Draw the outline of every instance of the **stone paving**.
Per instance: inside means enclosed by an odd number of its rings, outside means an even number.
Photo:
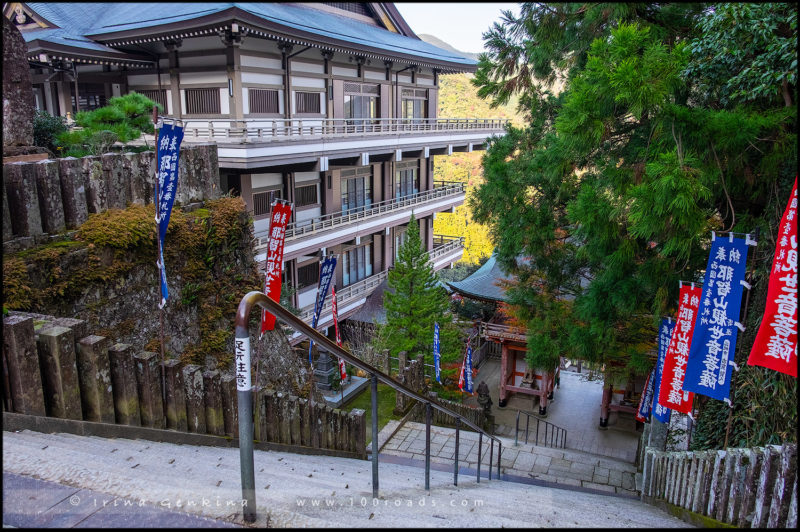
[[[636,467],[632,464],[616,459],[565,449],[559,449],[523,444],[514,447],[513,439],[502,438],[501,474],[564,486],[571,486],[609,493],[636,496],[635,481]],[[402,457],[416,461],[425,462],[425,424],[407,421],[389,440],[382,449],[381,454]],[[455,429],[431,426],[431,463],[453,466],[455,453]],[[459,443],[459,466],[477,470],[478,444],[478,434],[460,430]],[[488,471],[491,448],[485,437],[481,449],[481,471]],[[392,421],[381,432],[390,433],[396,429],[400,422]],[[493,467],[497,462],[497,444],[493,450]]]
[[[557,485],[564,485],[623,495],[638,495],[635,484],[636,470],[634,464],[640,433],[635,430],[635,423],[631,414],[614,414],[610,417],[608,430],[599,429],[600,403],[602,392],[602,378],[590,380],[586,369],[581,373],[562,369],[560,385],[554,392],[554,398],[548,405],[546,421],[567,430],[566,449],[560,449],[524,444],[524,432],[520,433],[518,446],[513,446],[517,411],[531,412],[530,428],[538,415],[538,403],[530,397],[518,394],[512,395],[505,408],[498,408],[500,368],[499,360],[488,360],[482,365],[474,382],[485,380],[490,389],[493,404],[492,411],[495,416],[495,435],[503,437],[503,454],[501,460],[501,473],[512,476]],[[425,425],[420,423],[407,423],[393,434],[400,422],[393,421],[386,425],[379,436],[382,454],[425,462]],[[431,427],[431,463],[452,465],[455,448],[455,430],[441,427]],[[461,431],[459,457],[460,466],[477,469],[477,434]],[[490,447],[484,439],[481,464],[483,468],[488,467]],[[477,396],[465,397],[464,403],[478,407]],[[525,415],[520,415],[520,429],[525,428]]]
[[[600,430],[599,425],[603,378],[588,381],[588,371],[584,368],[582,373],[566,370],[561,371],[560,386],[554,392],[554,399],[548,403],[546,421],[567,430],[566,448],[634,463],[640,433],[635,430],[635,421],[631,413],[610,413],[608,430]],[[512,394],[505,408],[498,408],[499,392],[500,364],[498,360],[489,359],[481,366],[474,382],[486,381],[493,401],[492,412],[495,416],[496,433],[513,439],[517,410],[532,414],[531,427],[538,416],[538,403],[533,398],[519,394]],[[479,407],[476,395],[465,398],[464,404]],[[520,416],[520,427],[524,428],[524,416]]]

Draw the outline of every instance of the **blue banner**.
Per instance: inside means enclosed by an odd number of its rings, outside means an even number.
[[[731,374],[731,366],[735,367],[734,357],[737,335],[737,328],[744,330],[743,326],[738,322],[740,311],[747,256],[747,240],[732,237],[726,238],[714,237],[705,274],[701,299],[689,354],[683,386],[684,390],[702,394],[720,400],[729,400]]]
[[[669,423],[671,414],[671,410],[658,403],[662,371],[664,366],[666,355],[674,329],[676,322],[670,318],[663,318],[658,337],[658,360],[656,365],[653,392],[653,399],[652,416],[662,423]]]
[[[636,417],[637,420],[641,422],[648,422],[650,418],[652,410],[654,386],[654,375],[655,371],[651,370],[648,375],[640,400],[639,408]]]
[[[156,221],[159,226],[159,259],[158,266],[160,270],[161,288],[161,302],[158,307],[163,309],[168,297],[168,292],[163,254],[164,241],[176,193],[178,181],[179,151],[184,132],[182,127],[172,124],[162,124],[159,130],[159,137],[157,148],[158,179],[156,205]]]
[[[465,388],[468,393],[473,393],[473,387],[472,364],[472,352],[470,343],[468,342],[467,346],[466,361],[464,369],[465,381]]]
[[[434,332],[434,336],[433,351],[434,355],[435,375],[436,381],[441,384],[440,371],[440,350],[439,331],[439,327],[438,323],[435,323]]]
[[[320,274],[316,302],[315,300],[314,314],[312,320],[312,328],[315,328],[331,283],[335,269],[337,260],[334,254],[324,258],[320,265]],[[313,340],[309,341],[309,363],[312,364],[312,354]]]

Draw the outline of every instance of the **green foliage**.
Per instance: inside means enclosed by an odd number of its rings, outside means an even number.
[[[78,128],[58,134],[58,144],[65,148],[65,154],[73,156],[98,155],[105,153],[117,142],[126,143],[137,139],[144,133],[153,133],[152,109],[155,104],[163,112],[161,105],[138,93],[133,92],[124,96],[111,98],[107,106],[91,111],[82,111],[75,114],[75,122]]]
[[[434,323],[438,321],[440,328],[440,347],[443,361],[458,359],[461,355],[463,344],[459,338],[459,333],[452,321],[452,316],[448,313],[449,298],[443,287],[439,285],[428,256],[423,247],[419,234],[419,224],[412,213],[408,226],[406,240],[399,250],[397,259],[388,276],[388,289],[384,295],[384,302],[387,318],[386,324],[378,328],[378,336],[383,339],[380,349],[388,348],[393,355],[405,350],[411,357],[423,352],[427,363],[433,363],[433,341]]]
[[[524,4],[516,18],[509,14],[484,35],[489,54],[483,54],[475,80],[480,95],[500,104],[516,94],[529,122],[525,128],[511,128],[505,137],[491,140],[483,162],[485,184],[478,187],[470,203],[475,220],[488,221],[498,259],[518,280],[507,290],[515,316],[528,327],[530,364],[553,363],[558,354],[603,363],[611,374],[644,374],[652,365],[657,323],[662,315],[675,314],[679,280],[700,282],[706,263],[711,230],[773,233],[782,190],[783,203],[797,171],[796,98],[785,99],[786,90],[794,96],[797,48],[795,8],[788,5],[772,9],[749,4],[725,5],[709,9],[703,4]],[[777,390],[768,403],[770,411],[785,412],[790,389],[753,376],[751,394],[761,386]],[[757,420],[737,433],[752,442],[756,433],[782,434],[777,421],[787,419],[778,413],[769,421]],[[707,434],[706,444],[720,446],[719,417],[712,406],[697,428]],[[562,90],[556,97],[550,85],[562,81]],[[755,100],[743,99],[742,91],[754,91]],[[738,342],[742,350],[753,343]]]
[[[796,102],[797,62],[797,7],[790,3],[724,3],[718,5],[700,22],[701,34],[690,42],[693,57],[686,69],[686,76],[695,80],[696,86],[694,93],[703,103],[715,107],[721,106],[726,107],[750,101],[759,101],[768,106],[780,101],[789,106]]]
[[[67,130],[67,126],[63,117],[50,115],[47,111],[41,110],[37,110],[34,116],[33,125],[34,145],[46,148],[55,153],[57,149],[55,142],[56,138]]]

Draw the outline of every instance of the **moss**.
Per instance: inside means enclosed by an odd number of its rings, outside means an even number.
[[[248,291],[261,289],[261,281],[252,262],[248,267],[242,268],[242,251],[250,247],[252,232],[244,202],[239,197],[224,197],[207,203],[205,207],[191,212],[173,209],[165,242],[164,256],[172,279],[180,279],[177,297],[170,303],[188,311],[197,307],[199,336],[180,357],[185,361],[204,364],[207,356],[213,356],[221,365],[230,365],[233,356],[227,346],[232,342],[233,322],[239,301]],[[74,239],[52,243],[6,257],[3,266],[4,309],[11,309],[56,314],[73,307],[75,300],[86,297],[88,288],[99,287],[101,295],[107,285],[126,281],[137,268],[152,268],[154,273],[157,251],[156,227],[153,206],[132,205],[123,210],[115,209],[93,215],[76,231]],[[137,325],[130,318],[120,323],[100,323],[102,334],[114,338],[131,334]],[[94,315],[110,302],[103,296],[85,306]],[[160,340],[153,337],[143,349],[160,353]]]
[[[3,306],[4,312],[8,309],[25,309],[30,308],[33,296],[29,281],[27,268],[24,260],[18,257],[12,257],[4,261],[3,266]]]

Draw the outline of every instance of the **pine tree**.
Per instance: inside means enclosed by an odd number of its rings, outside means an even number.
[[[459,356],[460,344],[457,331],[452,323],[452,317],[448,311],[449,299],[445,290],[438,282],[428,255],[422,245],[419,233],[419,225],[412,213],[408,226],[405,241],[398,251],[398,257],[388,276],[388,288],[383,298],[388,320],[381,331],[387,347],[393,355],[405,350],[411,357],[423,352],[427,363],[433,363],[433,339],[434,323],[438,321],[440,328],[440,347],[443,361],[456,360]]]

